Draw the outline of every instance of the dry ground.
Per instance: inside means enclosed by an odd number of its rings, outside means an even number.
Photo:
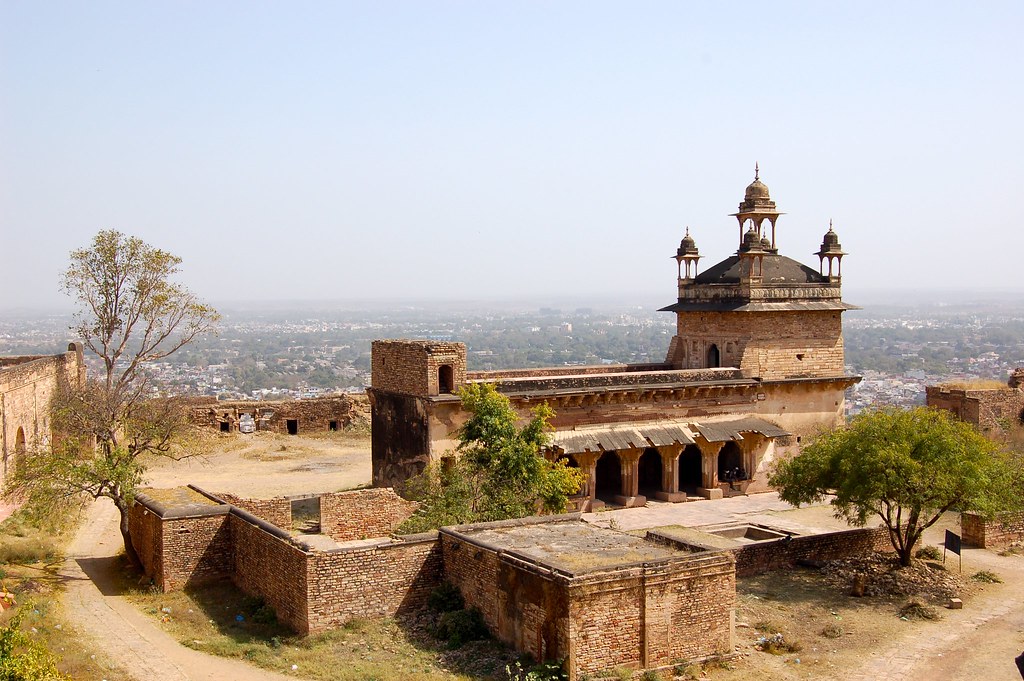
[[[964,610],[941,610],[942,619],[935,621],[902,621],[896,613],[907,597],[854,599],[812,570],[783,571],[738,582],[735,658],[726,664],[678,669],[722,681],[785,679],[941,680],[983,678],[987,681],[1018,681],[1011,659],[1024,648],[1024,558],[971,549],[964,556],[965,575],[985,568],[1003,577],[1004,584],[972,584],[963,594]],[[369,437],[339,433],[313,437],[260,434],[249,436],[214,436],[209,456],[204,459],[165,464],[153,469],[152,486],[169,487],[191,482],[211,491],[229,491],[240,495],[269,496],[349,488],[370,481]],[[181,624],[173,611],[185,602],[176,602],[166,622],[159,622],[164,613],[148,602],[141,612],[108,586],[115,563],[95,558],[117,543],[108,519],[98,518],[99,527],[107,523],[102,546],[84,546],[93,559],[79,557],[78,563],[91,567],[93,580],[100,579],[103,591],[75,591],[79,603],[90,603],[99,616],[79,627],[92,635],[81,640],[109,658],[109,664],[140,670],[139,678],[154,678],[152,670],[142,671],[137,653],[119,641],[118,636],[142,636],[143,644],[165,649],[176,679],[214,678],[209,658],[176,642],[204,640],[208,630],[231,637],[230,625],[182,633],[175,630]],[[329,640],[334,657],[322,664],[344,669],[373,659],[372,678],[475,678],[463,667],[459,675],[439,652],[401,637],[388,643],[389,624],[377,629],[342,632]],[[219,678],[258,679],[305,676],[312,670],[292,669],[281,660],[267,665],[281,672],[269,673],[232,660],[230,671],[219,670]],[[756,650],[760,629],[777,629],[802,648],[797,652],[775,655]],[[103,618],[125,620],[130,626],[119,634]],[[940,543],[942,526],[930,533],[928,543]],[[249,657],[262,656],[268,643],[256,643],[261,647]],[[825,520],[826,510],[816,512]]]

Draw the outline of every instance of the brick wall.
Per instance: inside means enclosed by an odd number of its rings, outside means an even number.
[[[683,659],[697,659],[732,650],[732,612],[735,606],[735,574],[733,558],[728,554],[688,555],[574,574],[557,571],[510,553],[479,544],[444,529],[441,534],[445,578],[459,588],[468,607],[478,607],[495,637],[538,659],[565,658],[572,679],[622,666],[636,669],[669,666]]]
[[[309,580],[309,632],[315,632],[341,625],[353,618],[392,616],[425,605],[430,592],[440,584],[442,566],[441,553],[436,534],[413,535],[401,540],[386,539],[314,554],[310,557]]]
[[[423,396],[439,394],[438,369],[443,365],[451,365],[453,369],[453,381],[455,388],[466,382],[466,349],[463,343],[403,339],[399,340],[376,340],[372,342],[371,357],[371,384],[373,388],[384,391]]]
[[[337,542],[342,542],[350,540],[385,536],[390,534],[417,509],[418,504],[401,498],[390,488],[373,488],[320,495],[321,533],[329,536]]]
[[[229,493],[217,492],[212,495],[231,505],[241,509],[277,527],[287,531],[291,529],[292,523],[291,500],[286,497],[278,497],[267,499],[261,499],[243,498]]]
[[[836,310],[762,313],[697,312],[677,312],[677,341],[673,343],[675,355],[668,358],[671,363],[682,368],[698,368],[706,366],[707,353],[712,343],[718,347],[721,365],[738,367],[747,375],[770,379],[792,377],[835,376],[844,374],[844,355],[840,313]]]
[[[398,485],[422,471],[430,461],[431,444],[428,423],[428,407],[423,398],[372,389],[368,391],[372,406],[371,447],[372,469],[372,480],[375,487]]]
[[[1000,548],[1005,547],[1012,543],[1024,541],[1024,513],[1013,513],[1003,514],[1000,518],[987,520],[975,514],[963,513],[961,517],[962,538],[964,543],[983,548]]]
[[[129,513],[129,526],[134,546],[140,557],[145,572],[162,591],[169,591],[221,579],[231,574],[233,563],[233,537],[227,519],[231,507],[209,500],[184,507],[171,507],[140,493]]]
[[[549,390],[586,389],[619,386],[650,386],[707,381],[741,379],[742,375],[738,369],[717,368],[716,369],[658,370],[577,374],[574,369],[570,372],[565,370],[559,375],[528,376],[502,379],[496,383],[497,391],[504,393]]]
[[[310,633],[309,621],[308,572],[309,555],[293,544],[282,534],[269,531],[268,527],[259,525],[255,518],[235,511],[230,514],[230,524],[234,547],[234,561],[231,579],[243,592],[261,597],[273,608],[280,620],[302,635]]]

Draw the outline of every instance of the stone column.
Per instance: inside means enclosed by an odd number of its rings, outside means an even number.
[[[675,444],[656,448],[662,460],[662,477],[661,490],[655,494],[656,499],[673,502],[682,502],[686,500],[686,494],[679,491],[679,458],[684,448]]]
[[[723,492],[718,485],[717,471],[718,467],[718,456],[725,443],[720,442],[709,442],[705,440],[697,441],[702,457],[702,487],[697,490],[698,494],[708,499],[719,499],[724,497]]]
[[[638,494],[638,468],[639,460],[643,450],[638,448],[617,450],[621,468],[621,494],[614,497],[616,503],[626,507],[645,506],[646,498]]]
[[[584,452],[573,455],[584,475],[584,482],[580,493],[587,498],[587,501],[581,510],[585,512],[589,511],[593,511],[604,506],[604,502],[598,501],[596,497],[596,464],[601,452]]]

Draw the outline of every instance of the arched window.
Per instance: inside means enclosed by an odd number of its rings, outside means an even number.
[[[439,366],[438,371],[438,389],[440,394],[448,394],[454,392],[454,375],[453,366],[449,364]]]
[[[707,368],[717,368],[721,366],[720,352],[716,344],[711,344],[707,353]]]

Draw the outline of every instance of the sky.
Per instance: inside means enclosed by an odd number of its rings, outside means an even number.
[[[688,225],[708,266],[734,253],[739,239],[734,213],[757,164],[781,212],[776,239],[782,253],[811,265],[831,219],[843,243],[843,290],[898,298],[910,290],[1024,290],[1020,251],[1024,178],[1024,82],[1019,37],[1024,27],[1024,2],[532,2],[428,1],[320,2],[40,2],[0,0],[0,309],[69,305],[57,284],[72,249],[84,247],[100,229],[117,229],[182,257],[181,280],[207,301],[532,299],[620,297],[659,307],[675,301],[675,250]]]

